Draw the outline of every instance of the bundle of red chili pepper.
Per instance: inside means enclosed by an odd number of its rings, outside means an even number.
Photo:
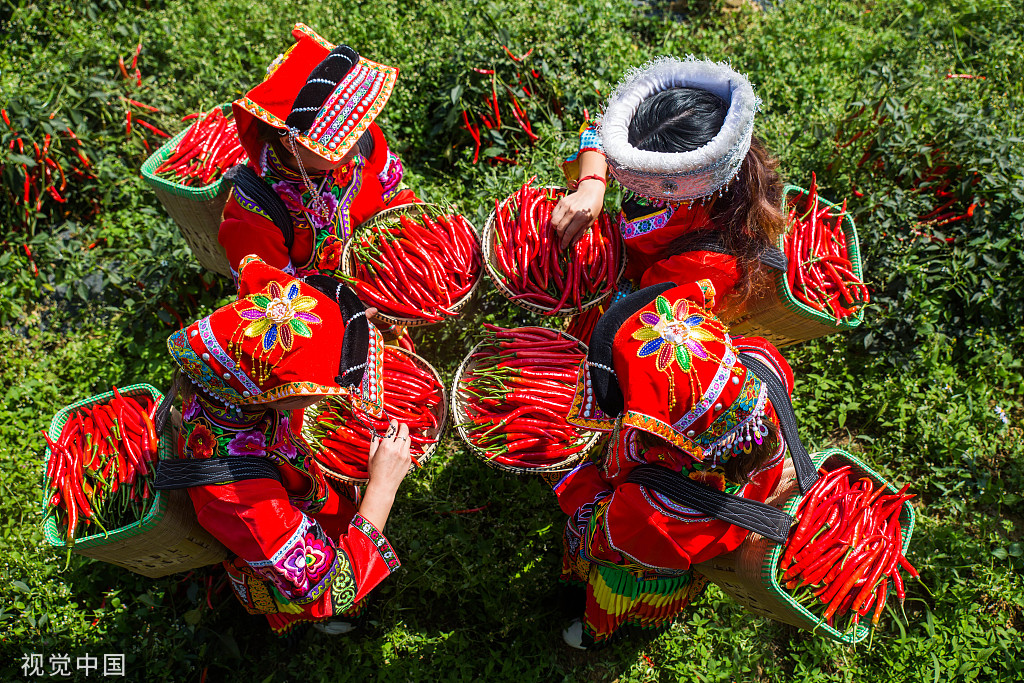
[[[834,318],[837,325],[845,318],[854,314],[859,307],[871,300],[868,289],[854,272],[847,248],[845,231],[841,228],[847,215],[845,199],[840,210],[820,202],[815,177],[812,173],[812,185],[807,193],[802,192],[789,199],[788,223],[792,226],[785,238],[784,250],[788,260],[787,280],[790,291],[803,303]]]
[[[460,214],[430,216],[424,211],[417,220],[403,214],[397,223],[381,221],[355,237],[351,248],[354,278],[352,285],[362,299],[386,315],[408,319],[423,319],[435,322],[443,320],[446,315],[458,315],[451,307],[468,294],[479,278],[481,261],[479,248],[473,229]]]
[[[341,398],[328,399],[308,431],[323,446],[315,455],[328,469],[350,479],[363,480],[368,478],[368,453],[372,434],[384,435],[389,429],[389,417],[408,425],[414,465],[421,466],[416,456],[422,456],[440,437],[438,409],[444,402],[444,391],[438,379],[427,369],[415,361],[408,353],[393,347],[385,347],[383,370],[383,379],[385,418],[378,419],[361,411],[353,411],[349,400]]]
[[[239,139],[234,118],[225,116],[218,106],[206,115],[198,114],[185,118],[198,117],[178,143],[170,157],[155,170],[156,175],[168,177],[181,184],[189,186],[201,186],[211,184],[225,171],[235,165],[247,163],[247,157]]]
[[[462,378],[457,389],[464,400],[468,424],[464,425],[471,445],[487,454],[488,458],[497,464],[526,469],[549,468],[560,464],[581,453],[587,446],[589,432],[568,423],[566,418],[576,390],[577,370],[585,352],[578,341],[549,328],[533,327],[507,329],[484,324],[493,337],[471,355],[469,368]]]
[[[564,250],[560,248],[560,239],[550,221],[552,211],[565,192],[561,190],[530,187],[532,179],[501,205],[495,200],[494,237],[493,247],[502,285],[513,293],[512,300],[525,302],[543,309],[546,314],[566,313],[565,308],[579,312],[590,302],[607,294],[615,285],[620,269],[622,254],[619,235],[613,229],[606,213],[602,211],[596,222],[572,245]]]
[[[104,531],[135,521],[145,512],[145,503],[151,492],[149,477],[157,458],[158,441],[152,417],[156,404],[147,394],[141,394],[125,397],[114,387],[115,396],[108,402],[80,408],[71,413],[56,441],[44,434],[51,451],[46,472],[46,480],[52,492],[46,514],[55,514],[62,518],[68,543],[73,543],[80,529],[94,524]]]
[[[825,608],[820,618],[832,625],[835,618],[850,614],[850,627],[856,627],[861,617],[871,614],[871,623],[877,625],[886,602],[890,580],[902,607],[905,595],[904,581],[899,571],[901,566],[915,579],[919,574],[903,554],[903,537],[899,518],[905,502],[914,496],[906,493],[909,483],[896,494],[887,493],[887,487],[864,477],[852,482],[850,465],[824,473],[802,500],[796,512],[799,523],[791,535],[780,562],[781,581],[789,589],[803,592],[797,600]]]

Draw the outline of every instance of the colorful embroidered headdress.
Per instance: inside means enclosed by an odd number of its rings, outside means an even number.
[[[399,69],[362,58],[350,47],[343,45],[335,47],[302,23],[295,25],[292,34],[298,42],[271,64],[266,79],[233,104],[239,135],[250,159],[258,159],[262,146],[254,130],[256,118],[286,131],[293,140],[320,156],[334,162],[341,161],[379,114],[389,98]]]
[[[714,288],[708,280],[681,286],[667,283],[646,288],[615,302],[596,325],[587,357],[581,365],[577,391],[568,419],[572,423],[592,429],[610,431],[620,419],[621,423],[653,434],[675,446],[706,468],[717,467],[755,441],[759,444],[768,429],[762,424],[770,407],[765,384],[738,361],[739,352],[751,348],[769,356],[791,387],[792,379],[788,365],[766,341],[750,339],[734,344],[724,324],[709,311],[714,305]]]
[[[364,306],[346,286],[326,276],[310,276],[303,281],[272,267],[255,256],[247,256],[240,263],[238,300],[172,334],[167,341],[169,352],[193,384],[211,396],[230,406],[258,405],[289,397],[350,395],[365,410],[379,416],[382,412],[382,385],[383,341],[378,331],[366,319]]]
[[[686,60],[662,58],[629,72],[611,95],[600,128],[600,136],[611,174],[627,189],[646,197],[674,202],[691,201],[709,196],[725,187],[737,174],[750,146],[753,128],[754,115],[760,104],[749,81],[727,65],[689,56]],[[729,107],[719,133],[706,145],[688,152],[664,153],[638,149],[629,143],[629,126],[642,101],[661,91],[682,87],[706,90],[723,99]]]

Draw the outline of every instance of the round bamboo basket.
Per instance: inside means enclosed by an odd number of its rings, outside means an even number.
[[[473,355],[482,347],[488,345],[488,342],[481,342],[474,346],[460,365],[455,375],[450,393],[450,409],[457,432],[462,440],[469,446],[472,452],[490,467],[503,471],[519,475],[543,475],[568,472],[589,454],[601,436],[601,432],[582,430],[584,434],[581,438],[585,445],[580,451],[557,463],[540,467],[513,466],[495,461],[492,453],[473,444],[466,426],[469,421],[467,410],[467,400],[463,392],[459,390],[463,377],[478,365],[477,361],[472,360]],[[587,346],[570,335],[552,328],[533,328],[527,327],[521,329],[541,329],[557,331],[564,337],[576,341],[581,351],[586,354]]]
[[[341,266],[343,274],[348,277],[354,277],[354,267],[355,259],[352,248],[353,243],[360,232],[382,224],[397,224],[400,216],[407,215],[413,218],[418,218],[425,214],[432,217],[448,213],[436,204],[420,203],[410,203],[386,209],[353,229],[353,238],[347,241],[341,256]],[[444,321],[435,321],[419,318],[405,318],[387,314],[379,310],[376,317],[390,324],[408,327],[415,327],[436,324]],[[465,307],[476,292],[482,279],[483,268],[480,268],[472,285],[465,295],[453,302],[449,309],[457,313]],[[470,227],[475,251],[480,254],[480,240],[476,230],[470,221],[463,216]]]
[[[389,351],[399,352],[411,359],[414,364],[429,372],[440,387],[440,399],[432,412],[437,421],[437,427],[426,431],[426,436],[434,442],[426,445],[422,454],[415,455],[420,465],[424,465],[436,452],[448,423],[448,401],[445,395],[445,386],[439,373],[435,367],[423,358],[414,353],[396,346],[386,346],[385,354]],[[312,434],[309,427],[320,413],[323,403],[307,410],[306,417],[303,422],[302,434],[306,441],[314,446],[316,450],[326,448],[319,439]],[[348,477],[317,458],[317,463],[328,476],[342,482],[353,484],[365,484],[369,479]]]
[[[751,612],[818,634],[840,643],[852,644],[864,639],[870,630],[860,625],[854,630],[842,632],[819,620],[817,616],[793,599],[792,595],[778,581],[778,566],[785,546],[751,532],[738,549],[694,566],[696,570],[718,585],[728,595]],[[813,464],[830,471],[847,464],[851,466],[850,476],[854,478],[867,477],[876,484],[883,484],[892,494],[898,491],[866,464],[847,452],[837,449],[829,449],[812,455]],[[802,498],[797,483],[791,458],[787,460],[781,479],[774,492],[765,502],[793,516]],[[900,517],[904,553],[908,549],[916,521],[915,511],[909,502],[904,502]]]
[[[583,303],[582,308],[568,306],[555,310],[514,298],[520,293],[511,289],[505,282],[506,275],[501,268],[496,253],[497,245],[496,210],[503,210],[508,202],[514,198],[514,193],[501,202],[499,207],[491,211],[485,224],[481,239],[483,246],[483,259],[491,280],[497,290],[514,304],[526,310],[548,316],[563,317],[575,316],[600,304],[614,294],[617,288],[613,285],[609,291]],[[625,248],[620,250],[620,263],[616,276],[616,282],[621,279],[626,265]],[[547,186],[537,189],[552,190],[564,193],[566,188],[558,186]]]

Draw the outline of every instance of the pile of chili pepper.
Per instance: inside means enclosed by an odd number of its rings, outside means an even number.
[[[235,165],[247,163],[247,157],[239,138],[234,118],[225,114],[218,106],[206,114],[187,115],[183,120],[197,119],[179,141],[170,157],[156,169],[155,173],[187,186],[202,186],[211,184],[225,171]]]
[[[565,421],[576,390],[577,372],[585,352],[578,341],[555,330],[541,327],[528,327],[508,329],[485,324],[492,337],[478,347],[470,357],[467,369],[456,387],[465,409],[463,428],[470,444],[486,454],[488,459],[497,464],[524,469],[542,469],[557,466],[578,455],[587,448],[589,432]]]
[[[871,301],[867,287],[855,273],[848,252],[845,233],[842,228],[847,216],[846,200],[838,211],[830,205],[819,202],[816,179],[812,173],[812,184],[807,193],[802,192],[789,199],[789,230],[784,241],[784,250],[788,260],[787,281],[791,293],[807,306],[833,317],[837,325],[844,319],[856,313],[859,307]]]
[[[124,396],[114,387],[114,397],[108,401],[77,409],[71,413],[56,441],[43,432],[50,449],[46,472],[48,500],[47,514],[57,514],[58,525],[64,528],[68,543],[72,544],[79,533],[93,525],[104,531],[137,521],[145,511],[151,492],[150,479],[157,457],[158,441],[153,422],[156,403],[147,393]]]
[[[316,458],[329,470],[352,480],[368,480],[368,456],[371,438],[374,434],[383,435],[389,430],[389,417],[408,425],[414,465],[420,466],[419,456],[423,456],[440,438],[442,413],[445,403],[444,390],[437,377],[407,352],[388,345],[384,352],[383,375],[385,417],[375,418],[360,410],[354,410],[348,398],[330,398],[325,401],[323,410],[314,417],[308,433],[323,447],[317,449]]]
[[[468,295],[480,276],[481,255],[474,230],[461,215],[453,214],[432,216],[423,211],[417,220],[401,214],[398,223],[383,220],[355,237],[351,247],[353,272],[352,285],[362,299],[385,314],[399,318],[437,322],[458,312],[452,308]]]
[[[512,293],[511,300],[525,302],[540,308],[548,315],[582,310],[596,298],[601,298],[611,291],[617,281],[622,257],[620,238],[603,210],[594,225],[565,250],[560,248],[560,239],[550,221],[551,213],[565,191],[546,188],[532,188],[532,179],[501,205],[496,199],[493,227],[493,247],[502,285]]]
[[[909,483],[896,494],[887,493],[887,487],[866,477],[854,480],[850,466],[846,465],[823,474],[801,501],[795,514],[799,522],[791,534],[780,562],[780,581],[791,591],[796,591],[798,601],[810,608],[817,605],[821,619],[831,625],[838,618],[849,614],[849,626],[854,629],[870,612],[872,625],[877,625],[885,605],[891,583],[902,607],[905,596],[905,585],[899,570],[901,566],[911,577],[918,578],[918,573],[903,554],[903,534],[899,518],[905,504],[914,495],[906,493]]]

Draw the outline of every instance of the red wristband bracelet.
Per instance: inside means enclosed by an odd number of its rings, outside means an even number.
[[[576,181],[575,187],[578,189],[579,185],[585,180],[594,179],[600,180],[603,184],[607,185],[606,179],[603,175],[589,175],[581,178]]]

